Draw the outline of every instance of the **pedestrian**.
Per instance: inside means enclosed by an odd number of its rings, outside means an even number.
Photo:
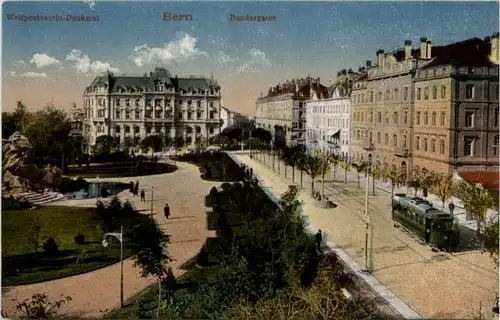
[[[134,197],[137,196],[138,196],[139,190],[138,191],[138,187],[139,186],[135,185],[133,191]]]
[[[315,236],[316,243],[317,247],[317,249],[321,254],[321,247],[322,237],[322,233],[321,228]]]
[[[448,208],[449,206],[449,211],[452,216],[455,208],[455,206],[453,202],[450,202]]]
[[[169,220],[170,214],[170,209],[168,203],[167,203],[164,208],[164,214],[167,220],[168,218]]]
[[[137,179],[136,182],[135,186],[138,190],[139,188],[139,182]]]
[[[143,201],[147,201],[145,199],[145,193],[144,189],[142,189],[140,194],[141,198],[141,202]]]

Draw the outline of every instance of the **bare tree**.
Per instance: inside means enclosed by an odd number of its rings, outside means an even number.
[[[445,202],[450,198],[453,196],[454,190],[453,176],[451,175],[444,175],[442,174],[437,176],[436,175],[434,183],[431,188],[431,190],[442,202],[442,209],[446,208],[445,207]]]

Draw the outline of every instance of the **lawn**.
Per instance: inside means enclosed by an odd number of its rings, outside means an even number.
[[[113,240],[107,248],[102,247],[103,234],[100,219],[96,216],[95,209],[83,208],[55,207],[43,207],[36,210],[11,210],[2,212],[2,286],[8,286],[33,283],[81,273],[100,268],[107,265],[118,262],[120,257],[120,246],[118,240]],[[51,258],[42,254],[43,248],[41,244],[36,254],[33,246],[28,239],[35,214],[38,215],[40,221],[42,245],[47,238],[51,237],[55,239],[59,248],[59,254]],[[85,243],[81,245],[76,244],[74,238],[79,232],[85,236]],[[88,253],[82,263],[77,263],[77,259],[81,254],[83,248]],[[130,249],[125,241],[124,256],[127,257],[131,255]],[[136,215],[133,219],[141,219],[143,215]],[[123,224],[131,226],[130,222]]]
[[[140,176],[158,174],[174,172],[176,169],[175,165],[164,163],[143,162],[138,167],[136,163],[132,166],[132,162],[122,162],[118,163],[113,163],[91,164],[88,169],[86,166],[77,167],[79,166],[70,166],[64,176],[72,177],[91,178],[96,178],[98,175],[100,178],[131,177]]]

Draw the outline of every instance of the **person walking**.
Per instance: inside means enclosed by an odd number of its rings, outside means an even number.
[[[322,253],[321,252],[321,247],[322,237],[322,233],[321,228],[315,236],[316,243],[318,252]]]
[[[169,220],[170,214],[170,208],[168,204],[169,203],[167,203],[164,208],[164,214],[167,220],[168,218]]]
[[[140,194],[141,198],[141,202],[144,201],[145,202],[146,201],[145,198],[145,193],[144,189],[142,189]]]

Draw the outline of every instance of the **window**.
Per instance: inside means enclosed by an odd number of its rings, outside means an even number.
[[[115,130],[117,134],[119,134],[121,129],[121,127],[120,126],[116,126]]]
[[[405,134],[403,137],[403,148],[406,149],[407,147],[407,137]]]
[[[442,112],[441,114],[441,118],[440,120],[441,126],[444,126],[445,124],[446,115],[445,112]]]
[[[398,114],[399,113],[395,112],[393,114],[393,120],[394,124],[398,124]]]
[[[436,150],[436,143],[435,139],[432,139],[431,142],[431,152],[433,152],[433,154]]]
[[[377,143],[381,143],[381,133],[379,133],[381,132],[377,133]]]
[[[404,111],[403,121],[405,125],[406,124],[408,123],[408,115],[407,111]]]
[[[441,139],[440,142],[440,153],[443,154],[445,153],[445,143],[444,139]]]
[[[398,146],[398,139],[396,134],[394,134],[392,140],[393,138],[393,146],[396,147]]]
[[[423,143],[423,147],[424,151],[427,151],[428,147],[428,143],[427,138],[424,138]]]
[[[362,103],[366,102],[365,101],[365,97],[364,92],[361,96],[362,98]]]
[[[419,112],[417,112],[416,115],[416,124],[419,125],[420,125],[420,117],[421,113]]]
[[[416,151],[417,150],[421,149],[420,148],[420,137],[416,137],[415,144]]]
[[[408,100],[408,87],[405,87],[404,90],[404,100]]]
[[[369,98],[370,102],[373,102],[374,92],[372,91],[370,91],[370,95]]]
[[[474,126],[474,113],[472,112],[466,112],[465,115],[465,127],[469,128],[473,128]]]
[[[493,139],[493,145],[492,152],[495,157],[496,155],[497,157],[498,153],[499,137],[500,136],[494,136]]]
[[[116,113],[116,119],[120,119],[121,113],[120,115],[120,111],[117,110]]]
[[[389,114],[387,111],[385,114],[385,122],[388,123],[389,123]]]
[[[500,88],[497,84],[496,89],[496,90],[495,97],[496,95],[496,100],[499,100],[500,90]]]
[[[125,128],[124,132],[125,130],[125,133],[130,133],[130,127],[129,126],[125,126],[124,130]]]
[[[385,133],[384,138],[384,143],[386,146],[389,142],[389,137],[388,133]]]
[[[370,118],[370,123],[374,122],[373,121],[373,112],[370,112],[370,116],[369,120]]]
[[[432,118],[431,122],[432,120],[432,125],[434,126],[436,125],[437,117],[436,112],[433,112],[432,114]]]
[[[428,112],[425,112],[424,115],[424,125],[428,125]]]
[[[499,108],[495,108],[494,115],[494,127],[498,127],[499,125]]]
[[[429,88],[427,87],[425,87],[424,92],[424,99],[427,100],[429,99]]]
[[[444,86],[441,86],[441,98],[444,99],[446,98],[447,93],[446,86],[442,85]]]
[[[382,116],[381,112],[378,112],[377,119],[378,117],[378,122],[381,123],[382,121]]]
[[[474,97],[475,92],[474,87],[474,85],[466,85],[466,99],[473,99]]]
[[[437,86],[433,86],[432,89],[432,99],[437,99]]]
[[[474,138],[464,138],[464,156],[473,156],[474,154]]]
[[[394,89],[394,100],[399,100],[399,91],[398,89]]]
[[[140,117],[140,111],[135,111],[135,119],[139,119]]]
[[[390,90],[386,90],[385,100],[390,100]]]
[[[421,88],[417,88],[417,100],[420,100],[421,98]]]
[[[382,92],[379,92],[378,95],[378,101],[382,101],[382,94],[383,96]]]
[[[370,144],[374,142],[373,141],[372,133],[370,130],[369,135],[369,140]]]

